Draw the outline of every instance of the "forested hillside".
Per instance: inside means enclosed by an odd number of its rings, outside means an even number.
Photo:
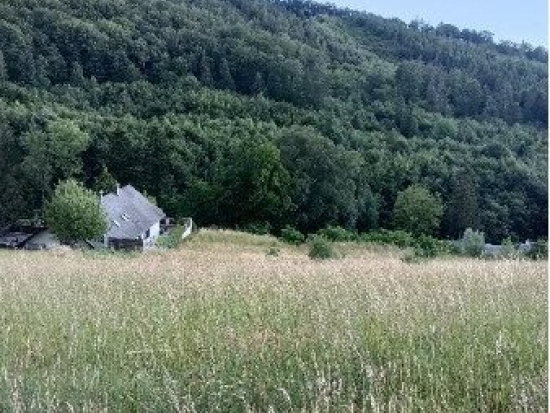
[[[440,237],[456,237],[468,226],[484,230],[489,240],[545,237],[547,232],[547,50],[523,44],[495,43],[490,33],[457,28],[446,24],[433,27],[418,21],[409,23],[299,0],[3,0],[0,4],[0,225],[37,213],[57,182],[73,175],[97,190],[111,175],[122,184],[130,183],[153,197],[173,217],[193,216],[200,225],[244,226],[268,223],[275,230],[291,223],[307,233],[333,223],[360,231],[393,227],[392,210],[398,193],[415,184],[422,184],[445,203]]]

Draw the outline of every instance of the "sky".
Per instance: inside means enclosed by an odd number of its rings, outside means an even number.
[[[495,34],[495,41],[509,40],[518,43],[525,41],[535,46],[541,46],[548,47],[548,5],[547,0],[329,0],[330,3],[356,10],[362,10],[387,17],[396,17],[408,23],[412,20],[418,18],[431,25],[436,26],[441,22],[452,24],[462,29],[466,28],[480,31],[486,30]]]

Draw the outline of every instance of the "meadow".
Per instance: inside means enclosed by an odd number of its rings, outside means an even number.
[[[438,259],[418,264],[401,262],[402,251],[353,246],[339,246],[347,252],[341,260],[311,261],[305,249],[276,244],[272,238],[205,230],[176,250],[124,255],[66,251],[50,252],[0,251],[0,412],[543,412],[547,411],[547,261],[487,261],[468,259]]]

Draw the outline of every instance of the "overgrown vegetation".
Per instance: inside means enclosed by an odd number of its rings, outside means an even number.
[[[0,251],[0,410],[7,413],[23,411],[201,411],[216,412],[239,411],[398,411],[507,412],[512,411],[545,412],[547,407],[547,264],[541,261],[434,260],[417,267],[403,263],[391,253],[356,252],[336,261],[310,260],[302,247],[285,246],[278,257],[267,257],[265,252],[274,239],[224,231],[202,231],[182,249],[146,254],[100,256],[76,252],[32,253]]]
[[[308,254],[311,259],[318,260],[323,260],[339,258],[340,255],[335,249],[331,242],[322,236],[316,235],[311,237],[308,241],[309,245],[309,252]]]
[[[464,233],[463,237],[459,240],[457,244],[459,253],[472,257],[479,257],[482,255],[485,244],[485,236],[482,231],[477,231],[467,228]]]
[[[46,202],[45,209],[45,221],[48,226],[61,242],[72,244],[100,238],[108,228],[107,218],[100,206],[99,200],[95,194],[74,180],[70,179],[57,185],[51,199]]]
[[[542,48],[493,41],[490,34],[443,24],[433,27],[417,21],[410,24],[306,1],[228,0],[53,1],[2,1],[0,11],[0,225],[35,215],[52,193],[55,183],[73,177],[98,190],[112,188],[113,178],[122,184],[130,183],[153,196],[171,217],[193,217],[199,225],[274,231],[277,235],[289,222],[304,234],[314,233],[330,224],[361,233],[379,229],[411,228],[392,215],[398,194],[420,185],[444,203],[440,227],[432,231],[435,236],[457,240],[468,226],[483,231],[488,241],[536,239],[547,236],[547,52]]]
[[[306,238],[304,234],[303,234],[295,228],[287,225],[286,227],[281,230],[281,238],[286,242],[290,244],[297,245],[301,244],[306,241],[305,240]]]
[[[172,228],[166,233],[161,235],[157,240],[156,245],[161,248],[170,249],[175,249],[179,247],[183,241],[182,237],[184,229],[181,225],[177,225]]]

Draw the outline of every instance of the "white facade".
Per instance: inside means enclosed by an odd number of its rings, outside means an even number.
[[[153,247],[154,246],[156,241],[160,234],[160,222],[156,222],[145,234],[142,234],[142,238],[144,241],[144,247],[149,248]]]

